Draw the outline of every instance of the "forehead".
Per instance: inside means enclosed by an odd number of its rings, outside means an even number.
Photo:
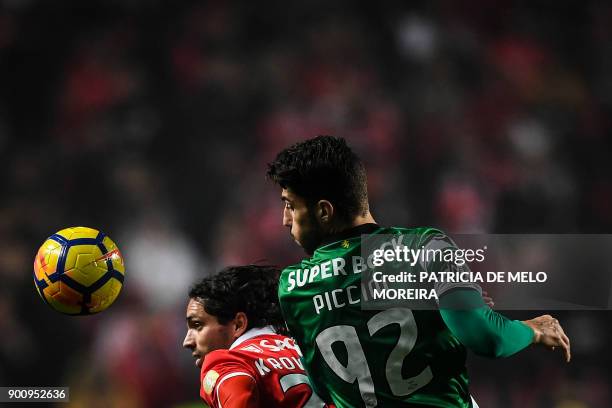
[[[283,188],[281,192],[281,199],[285,200],[296,201],[301,201],[302,197],[290,190],[286,188]]]
[[[201,301],[194,299],[190,299],[187,305],[186,310],[186,318],[198,318],[202,319],[211,318],[212,316],[207,313],[204,309],[203,303]]]

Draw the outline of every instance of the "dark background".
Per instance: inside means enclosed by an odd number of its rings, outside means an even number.
[[[343,135],[366,163],[373,214],[380,224],[408,226],[432,225],[457,233],[609,233],[612,229],[611,113],[612,95],[612,5],[603,1],[454,1],[390,2],[323,1],[233,2],[1,0],[0,5],[0,281],[0,386],[70,386],[73,407],[171,407],[198,402],[198,374],[188,352],[181,349],[187,288],[195,279],[224,265],[263,260],[281,265],[298,260],[302,255],[281,225],[281,205],[276,188],[264,179],[265,166],[283,146],[319,134]],[[574,361],[564,365],[561,355],[534,348],[502,362],[470,357],[472,392],[481,407],[541,407],[574,408],[611,406],[610,312],[558,312],[558,316],[572,340]],[[37,296],[32,285],[32,262],[38,246],[56,230],[81,224],[106,231],[118,244],[126,259],[127,277],[121,297],[109,311],[93,317],[66,317],[53,312]],[[535,312],[511,313],[515,318],[533,316]]]

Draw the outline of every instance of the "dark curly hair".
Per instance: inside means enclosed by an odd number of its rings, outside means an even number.
[[[280,270],[274,266],[262,265],[245,265],[243,266],[228,266],[215,275],[205,278],[190,289],[188,297],[194,299],[202,304],[206,313],[215,316],[221,324],[225,324],[233,319],[238,312],[244,312],[248,319],[247,329],[273,325],[278,332],[285,332],[285,324],[281,315],[277,292]]]
[[[368,210],[367,185],[365,169],[359,158],[348,146],[343,138],[323,135],[296,144],[281,151],[276,157],[274,161],[268,164],[267,177],[277,184],[305,198],[308,204],[312,204],[322,199],[330,201],[341,220],[349,223],[356,215],[365,215]]]

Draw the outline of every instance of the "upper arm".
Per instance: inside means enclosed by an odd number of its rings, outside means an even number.
[[[217,408],[256,408],[260,406],[260,400],[259,391],[255,379],[251,376],[245,373],[233,373],[226,376],[219,381],[216,392],[217,396],[216,400]]]
[[[251,367],[246,363],[242,357],[229,350],[217,350],[208,354],[205,358],[202,369],[201,380],[201,388],[200,395],[209,406],[216,408],[230,408],[239,407],[250,408],[256,406],[251,403],[254,397],[257,403],[260,396],[256,394],[257,388],[256,376]]]
[[[426,253],[436,255],[426,256],[426,260],[421,266],[429,273],[450,272],[455,275],[470,271],[469,265],[460,254],[460,250],[449,236],[439,231],[436,233],[429,233],[424,239],[421,244]],[[457,289],[471,289],[476,291],[481,295],[482,289],[477,283],[469,281],[462,281],[460,278],[446,281],[437,281],[433,284],[438,298],[449,291]],[[448,254],[453,252],[452,261],[446,261]],[[444,256],[438,255],[443,253]]]

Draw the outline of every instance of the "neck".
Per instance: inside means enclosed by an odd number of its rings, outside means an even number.
[[[352,221],[348,223],[344,223],[335,227],[328,231],[328,234],[337,234],[349,229],[362,225],[366,224],[377,223],[369,211],[362,215],[356,216]]]
[[[368,212],[362,216],[356,217],[349,223],[344,223],[336,226],[336,228],[327,230],[320,238],[317,247],[336,241],[339,241],[344,239],[353,238],[358,234],[369,233],[378,228],[374,219]],[[313,248],[313,252],[306,252],[311,255],[315,252]],[[373,226],[373,228],[368,228],[368,226]]]
[[[377,223],[376,222],[370,212],[369,211],[363,215],[360,215],[354,218],[352,222],[348,227],[349,228],[357,227],[364,224],[375,223]]]

